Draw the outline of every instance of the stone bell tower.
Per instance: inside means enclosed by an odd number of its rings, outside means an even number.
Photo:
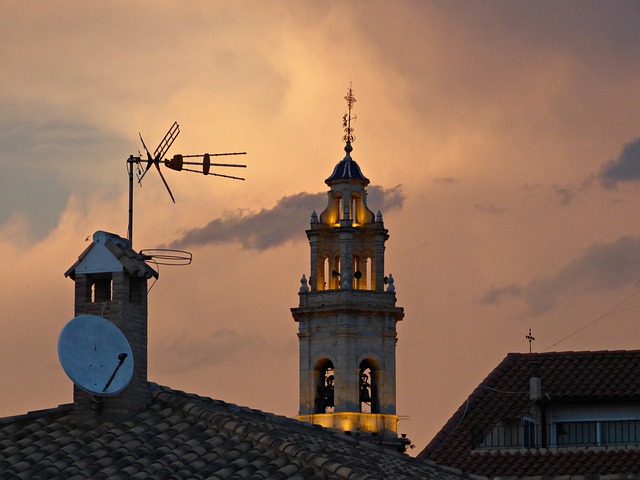
[[[344,116],[346,154],[325,182],[329,187],[327,208],[319,216],[313,211],[310,227],[306,232],[310,244],[311,260],[309,281],[303,274],[299,306],[290,310],[299,327],[300,369],[300,396],[299,419],[356,435],[368,437],[374,442],[401,449],[405,441],[397,436],[396,391],[396,323],[404,318],[403,308],[397,307],[392,275],[385,276],[384,255],[386,241],[389,237],[380,212],[375,215],[368,207],[366,186],[370,183],[351,156],[353,137],[351,112],[355,99],[350,88],[346,98],[350,112]]]

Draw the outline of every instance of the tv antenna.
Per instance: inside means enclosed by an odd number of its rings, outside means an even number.
[[[528,334],[524,337],[528,340],[529,344],[529,352],[531,355],[532,351],[532,342],[535,341],[535,337],[533,337],[532,332],[530,327]]]
[[[243,155],[247,152],[237,152],[187,155],[177,154],[170,159],[164,158],[180,132],[178,123],[174,122],[152,155],[148,149],[141,134],[139,133],[140,140],[146,154],[146,166],[143,170],[141,165],[143,161],[140,151],[138,156],[130,155],[127,161],[129,181],[129,206],[128,229],[128,239],[132,244],[133,224],[133,192],[134,164],[137,168],[137,180],[139,185],[152,167],[156,169],[174,204],[175,199],[169,186],[160,168],[160,163],[164,163],[165,167],[173,170],[199,173],[237,180],[245,180],[245,178],[212,172],[210,167],[222,167],[247,168],[244,164],[211,163],[211,157],[222,156]],[[201,158],[201,161],[185,161],[184,158]],[[191,166],[197,166],[201,167],[198,171]],[[190,166],[185,169],[185,165]]]

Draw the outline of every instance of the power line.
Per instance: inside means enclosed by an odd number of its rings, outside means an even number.
[[[590,322],[582,327],[561,339],[548,347],[542,351],[547,351],[573,336],[605,318],[611,316],[638,308],[640,305],[636,305],[620,310],[617,309],[639,293],[640,293],[640,288],[633,293],[625,298],[608,311]]]

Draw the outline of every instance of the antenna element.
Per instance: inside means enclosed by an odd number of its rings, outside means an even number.
[[[152,166],[156,168],[174,204],[175,199],[167,182],[160,168],[161,161],[168,168],[177,171],[186,171],[239,180],[246,180],[241,177],[211,172],[211,167],[227,167],[246,168],[246,165],[234,164],[211,163],[211,156],[245,155],[247,152],[215,153],[211,154],[187,155],[175,154],[172,159],[164,158],[180,132],[178,123],[174,122],[152,155],[148,149],[140,132],[139,136],[147,158],[147,163],[143,173],[138,176],[138,184],[142,186],[143,179]],[[130,155],[127,160],[129,180],[129,206],[128,239],[132,244],[133,220],[133,178],[134,164],[140,173],[141,154],[137,156]],[[184,161],[185,158],[202,158],[202,162]],[[200,166],[201,170],[186,168],[183,165],[195,165]],[[178,264],[185,259],[179,258]]]

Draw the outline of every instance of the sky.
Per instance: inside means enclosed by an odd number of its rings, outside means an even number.
[[[326,178],[344,155],[342,122],[349,85],[356,96],[353,156],[371,182],[369,208],[382,211],[389,234],[385,268],[395,279],[397,305],[405,308],[405,319],[397,325],[397,400],[400,428],[414,442],[416,455],[507,353],[530,351],[526,335],[531,327],[534,351],[640,349],[640,223],[640,3],[636,1],[397,1],[282,1],[26,2],[7,0],[0,3],[0,246],[5,264],[0,270],[0,377],[4,386],[0,401],[0,416],[15,415],[72,401],[72,385],[57,360],[57,334],[73,316],[73,282],[63,276],[98,230],[127,235],[128,187],[126,159],[142,150],[138,133],[153,150],[175,120],[181,130],[168,155],[247,151],[247,156],[222,158],[247,165],[247,169],[218,168],[215,172],[243,176],[245,182],[163,169],[177,203],[173,204],[155,170],[134,191],[134,249],[173,247],[193,253],[191,266],[160,266],[160,278],[149,291],[149,379],[163,385],[291,417],[298,411],[298,331],[289,309],[298,305],[299,278],[310,271],[306,233],[311,213],[326,208]]]

